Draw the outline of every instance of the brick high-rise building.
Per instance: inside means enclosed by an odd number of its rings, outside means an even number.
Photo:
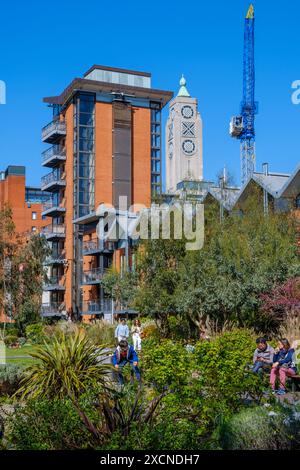
[[[42,217],[42,204],[49,196],[39,188],[26,186],[25,175],[25,166],[17,166],[9,165],[5,171],[0,171],[0,210],[2,210],[6,204],[12,209],[13,220],[15,225],[15,231],[19,234],[26,234],[37,231],[37,232],[48,223],[45,217]]]
[[[12,216],[15,227],[15,231],[17,235],[21,236],[21,240],[25,240],[33,233],[37,233],[42,231],[45,226],[50,223],[48,219],[42,216],[42,204],[50,196],[39,188],[26,186],[25,173],[25,166],[19,166],[9,165],[6,170],[0,172],[0,210],[3,210],[7,205],[12,211]],[[11,319],[6,317],[1,309],[0,314],[0,322],[7,321],[11,321]]]
[[[43,153],[43,166],[51,168],[51,172],[42,179],[42,189],[49,191],[53,194],[45,205],[43,214],[52,217],[52,223],[46,236],[52,244],[52,254],[48,262],[51,282],[45,288],[49,294],[49,302],[43,306],[42,314],[46,316],[58,316],[66,312],[87,316],[104,313],[111,305],[109,300],[105,298],[100,282],[106,268],[113,265],[119,268],[125,253],[118,243],[101,243],[96,236],[96,225],[98,221],[96,210],[101,202],[119,208],[119,196],[126,196],[128,205],[141,204],[149,207],[153,195],[161,192],[161,110],[173,96],[173,92],[151,89],[151,75],[146,73],[94,65],[82,78],[75,78],[61,95],[43,99],[53,108],[53,119],[42,131],[42,141],[53,145]]]

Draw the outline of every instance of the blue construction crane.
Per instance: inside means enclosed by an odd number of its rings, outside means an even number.
[[[254,25],[255,21],[254,14],[254,7],[252,3],[249,7],[245,20],[244,46],[243,69],[243,100],[241,104],[241,114],[232,118],[230,125],[230,135],[240,140],[241,166],[241,181],[243,185],[251,176],[255,170],[255,125],[254,127],[255,116],[258,112],[258,104],[255,100],[255,75],[254,52]]]

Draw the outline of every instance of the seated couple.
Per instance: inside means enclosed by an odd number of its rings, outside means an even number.
[[[275,350],[267,343],[266,339],[261,337],[256,340],[257,348],[254,353],[253,360],[253,366],[252,371],[256,373],[261,373],[265,371],[270,372],[270,384],[273,391],[279,395],[285,394],[286,390],[285,386],[287,378],[296,375],[297,371],[295,354],[295,350],[290,345],[289,341],[286,339],[279,340],[277,347]],[[279,381],[279,389],[276,389],[276,384],[277,378]]]

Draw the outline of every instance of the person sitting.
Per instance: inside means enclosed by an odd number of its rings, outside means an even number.
[[[285,385],[287,377],[293,377],[297,372],[295,361],[295,351],[290,345],[289,341],[286,339],[282,339],[278,341],[278,346],[276,350],[274,355],[270,378],[270,382],[272,390],[279,395],[284,395],[286,391]],[[275,390],[276,382],[277,378],[279,378],[279,390]]]
[[[118,345],[113,355],[112,359],[112,363],[117,371],[118,373],[118,381],[120,385],[124,385],[124,379],[122,371],[124,366],[128,363],[130,364],[132,370],[135,374],[138,381],[141,382],[141,376],[140,371],[138,367],[138,356],[136,352],[132,346],[128,344],[127,340],[121,340]]]
[[[253,358],[253,364],[252,371],[255,373],[261,373],[265,371],[270,371],[273,363],[274,349],[269,345],[264,337],[260,337],[256,339],[257,348],[254,353]]]

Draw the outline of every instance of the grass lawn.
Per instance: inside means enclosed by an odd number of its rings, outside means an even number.
[[[30,356],[30,352],[34,350],[35,346],[31,345],[25,345],[20,348],[5,348],[6,357],[7,359],[7,363],[11,363],[20,365],[25,366],[27,366],[31,364],[36,360],[31,357]]]

